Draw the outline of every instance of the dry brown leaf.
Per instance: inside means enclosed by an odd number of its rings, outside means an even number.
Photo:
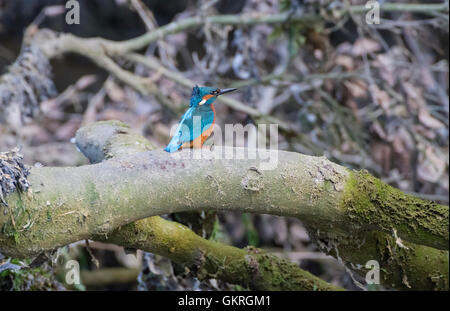
[[[372,39],[362,37],[358,39],[357,39],[353,46],[352,53],[355,56],[361,56],[367,54],[373,53],[380,50],[380,46],[378,42]]]
[[[109,98],[113,101],[120,102],[124,101],[126,96],[125,93],[122,88],[117,85],[112,79],[108,79],[105,83],[105,89],[107,93]]]
[[[413,126],[414,131],[430,140],[434,140],[436,137],[436,132],[430,129],[428,129],[421,124],[418,124]]]
[[[352,57],[345,55],[338,55],[335,61],[337,65],[342,66],[345,70],[350,71],[354,70],[354,62]]]
[[[351,81],[347,80],[343,82],[347,89],[354,98],[365,98],[367,95],[367,84],[361,80],[353,80]]]
[[[345,102],[346,106],[350,108],[354,117],[359,121],[360,121],[360,117],[357,102],[352,98],[348,98]]]
[[[421,123],[427,127],[432,129],[436,129],[443,128],[445,125],[440,121],[432,116],[431,115],[426,108],[421,108],[419,111],[418,118]]]
[[[372,131],[378,135],[381,139],[386,140],[387,140],[387,135],[383,128],[382,127],[379,123],[380,122],[375,121],[375,122],[371,124],[370,129]]]
[[[407,98],[406,102],[410,109],[411,110],[415,112],[416,110],[426,106],[425,100],[424,99],[422,95],[422,90],[416,86],[406,81],[405,80],[402,84],[404,90],[407,96]]]
[[[371,155],[375,162],[382,166],[383,172],[384,174],[388,174],[391,169],[392,165],[392,149],[390,145],[386,143],[382,142],[373,142],[371,145]]]
[[[386,115],[391,115],[392,113],[390,110],[391,100],[389,95],[386,91],[379,89],[377,85],[373,84],[370,87],[370,92],[371,90],[373,97],[374,95],[375,103],[378,104],[382,108]]]
[[[395,152],[400,154],[403,153],[409,152],[409,150],[407,149],[401,136],[401,135],[396,134],[398,135],[394,135],[392,142],[392,145]]]
[[[426,146],[425,151],[419,153],[419,162],[417,170],[417,175],[420,180],[434,183],[439,182],[446,169],[448,165],[448,155],[444,155],[437,149],[430,146]]]
[[[421,83],[422,82],[428,90],[432,90],[435,86],[436,83],[432,76],[432,75],[428,67],[427,66],[422,64],[421,73],[422,79]]]
[[[353,45],[348,42],[343,42],[345,43],[341,43],[336,49],[336,52],[340,54],[350,54],[352,53]]]
[[[75,84],[78,90],[80,90],[84,89],[88,87],[97,81],[97,79],[96,75],[85,75],[81,77],[81,78],[77,80],[76,84]]]
[[[415,148],[416,144],[410,132],[404,127],[400,127],[396,133],[395,135],[399,136],[400,138],[408,149],[408,150],[412,150]]]
[[[379,56],[378,54],[373,64],[373,66],[379,69],[379,73],[382,78],[391,86],[394,86],[396,79],[396,75],[394,74],[395,66],[394,66],[392,58],[385,54],[380,54]]]

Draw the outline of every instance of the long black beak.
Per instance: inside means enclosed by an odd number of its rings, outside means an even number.
[[[228,88],[230,89],[226,89],[220,90],[220,91],[218,95],[222,95],[227,93],[232,92],[238,89],[234,88]]]

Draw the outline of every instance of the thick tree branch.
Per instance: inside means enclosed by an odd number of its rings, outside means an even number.
[[[393,288],[401,290],[449,290],[449,252],[407,242],[381,232],[372,231],[366,232],[356,232],[351,235],[342,235],[331,232],[309,230],[314,242],[315,240],[323,251],[347,263],[348,268],[364,277],[372,267],[366,267],[366,263],[374,259],[380,264],[380,283],[387,288]]]
[[[270,255],[259,249],[251,249],[243,250],[207,240],[199,236],[183,225],[168,221],[158,216],[153,216],[124,226],[114,231],[106,238],[102,235],[91,237],[95,239],[128,247],[139,249],[162,255],[182,265],[189,267],[199,279],[216,278],[233,284],[237,284],[257,290],[339,290],[340,288],[331,285],[301,269],[296,265],[274,256]],[[102,160],[120,156],[133,154],[154,148],[148,140],[132,132],[128,126],[118,121],[95,122],[82,128],[77,133],[76,139],[78,147],[89,159],[93,163],[101,162]]]
[[[343,289],[332,285],[301,269],[295,264],[269,254],[259,249],[252,248],[242,249],[210,241],[202,238],[183,225],[165,220],[160,217],[150,217],[122,227],[112,232],[106,240],[107,242],[151,252],[167,257],[175,262],[188,267],[200,279],[216,278],[234,284],[239,284],[254,290],[341,290]],[[96,239],[104,240],[101,236]]]
[[[417,290],[448,289],[448,252],[428,247],[397,240],[389,234],[378,232],[354,232],[344,234],[333,231],[320,231],[312,229],[310,233],[314,239],[323,250],[344,261],[350,263],[349,267],[363,276],[368,272],[364,264],[370,260],[377,260],[383,270],[381,274],[381,281],[385,286],[404,290],[411,289]],[[92,123],[82,128],[77,132],[77,144],[81,151],[94,163],[100,162],[105,158],[153,149],[152,145],[146,140],[130,131],[128,126],[120,122],[114,121]],[[195,262],[183,261],[187,254],[171,253],[172,246],[182,244],[179,237],[185,234],[186,227],[176,226],[156,216],[121,227],[110,236],[116,243],[126,246],[139,244],[138,248],[164,255],[169,253],[169,257],[176,262],[183,263],[191,267]],[[208,243],[202,239],[188,248],[192,253],[205,252],[201,246]],[[216,259],[222,252],[210,252]],[[250,284],[250,287],[262,289],[261,285]],[[161,239],[143,238],[162,235]],[[169,230],[164,229],[164,222],[168,223]],[[214,266],[209,269],[213,271],[221,267]],[[156,223],[153,228],[149,223]],[[208,277],[215,277],[215,272]],[[211,262],[222,262],[220,259]],[[224,274],[228,272],[222,268]],[[127,241],[130,236],[132,241]]]
[[[401,238],[412,240],[426,240],[424,244],[445,246],[448,238],[448,208],[403,195],[371,177],[367,177],[372,188],[364,186],[366,181],[360,179],[367,173],[353,173],[322,158],[302,156],[294,153],[280,152],[279,165],[275,171],[257,171],[257,160],[201,160],[188,158],[192,151],[180,152],[181,159],[171,159],[167,153],[157,151],[133,155],[134,152],[152,148],[139,136],[128,132],[128,128],[119,122],[112,121],[90,125],[79,131],[77,138],[81,150],[94,162],[117,155],[122,156],[99,164],[76,168],[33,168],[30,177],[34,192],[31,196],[16,193],[8,197],[9,208],[0,217],[3,233],[0,237],[2,253],[25,257],[78,240],[95,236],[99,239],[109,237],[111,231],[123,225],[148,216],[183,210],[223,209],[296,216],[306,223],[318,242],[324,244],[330,253],[339,248],[342,260],[363,265],[366,258],[397,262],[392,269],[388,265],[389,276],[384,280],[395,287],[435,288],[436,283],[430,282],[439,275],[444,282],[437,287],[448,286],[448,264],[448,253],[403,242],[410,251],[395,250],[401,241],[394,240],[387,235],[376,240],[366,238],[367,230],[381,229],[392,233],[394,229]],[[152,250],[157,246],[140,241],[142,248]],[[435,268],[435,275],[425,268],[427,264]],[[397,196],[403,207],[391,200]],[[401,219],[406,219],[409,225],[404,226]],[[115,139],[102,139],[112,134]],[[376,217],[384,219],[383,223],[377,222]],[[362,176],[353,179],[354,174]]]
[[[278,151],[278,166],[275,170],[260,171],[261,159],[214,159],[213,152],[205,151],[203,159],[193,159],[193,150],[184,150],[172,156],[160,150],[112,159],[95,165],[70,168],[32,168],[29,180],[33,188],[33,195],[14,193],[7,198],[10,207],[8,211],[0,213],[0,226],[7,226],[11,219],[11,212],[26,210],[15,222],[23,226],[30,221],[34,224],[18,235],[18,242],[7,238],[5,234],[0,235],[5,252],[28,254],[90,237],[94,234],[106,234],[117,227],[142,218],[173,212],[207,210],[230,210],[298,217],[312,227],[327,231],[331,229],[349,232],[363,228],[380,230],[390,233],[395,229],[401,238],[415,243],[448,250],[448,207],[406,195],[363,172],[352,172],[321,157],[314,157],[283,151]],[[243,150],[239,148],[225,148],[229,152]]]
[[[318,231],[314,229],[310,230],[313,238],[323,250],[344,261],[350,263],[349,267],[364,277],[368,270],[364,264],[370,260],[377,260],[383,270],[381,274],[381,281],[384,286],[403,290],[412,289],[417,290],[448,289],[448,252],[403,241],[401,245],[392,235],[376,232],[353,232],[349,234],[340,234],[336,232]],[[83,153],[87,155],[91,162],[96,163],[116,155],[127,154],[153,149],[150,143],[139,135],[133,134],[125,124],[115,121],[97,122],[82,128],[77,132],[77,144]],[[185,233],[186,227],[176,226],[169,222],[167,226],[172,230],[165,230],[163,223],[167,221],[155,216],[125,226],[115,231],[110,238],[116,243],[125,246],[134,245],[138,248],[164,255],[169,253],[168,257],[177,262],[192,266],[195,262],[185,261],[186,254],[173,253],[169,250],[175,245],[185,244],[179,240]],[[206,252],[201,246],[208,243],[201,239],[190,247],[181,249],[189,249],[191,253]],[[204,276],[216,277],[216,271],[220,268],[223,274],[229,273],[224,267],[212,266],[209,271],[213,272]],[[208,252],[209,256],[214,256],[213,264],[223,262],[217,259],[222,252]],[[249,287],[262,289],[261,285],[257,286],[251,283]],[[162,235],[161,239],[147,238]],[[149,224],[156,223],[155,227]],[[233,283],[240,281],[235,279]],[[284,286],[290,286],[287,282]]]

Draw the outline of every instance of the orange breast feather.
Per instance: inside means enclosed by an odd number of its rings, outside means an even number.
[[[215,112],[215,108],[213,104],[210,104],[212,111],[213,109],[214,116],[213,121],[210,127],[205,130],[200,136],[196,138],[192,141],[188,143],[188,142],[183,144],[181,148],[185,147],[186,148],[201,148],[206,140],[212,133],[214,128],[216,111]]]

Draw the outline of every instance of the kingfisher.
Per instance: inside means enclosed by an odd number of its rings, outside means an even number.
[[[174,135],[168,145],[164,150],[171,153],[183,148],[201,148],[206,139],[212,134],[214,126],[216,113],[214,103],[218,96],[235,91],[235,88],[222,89],[211,87],[204,87],[195,86],[192,91],[189,107],[180,120]]]

